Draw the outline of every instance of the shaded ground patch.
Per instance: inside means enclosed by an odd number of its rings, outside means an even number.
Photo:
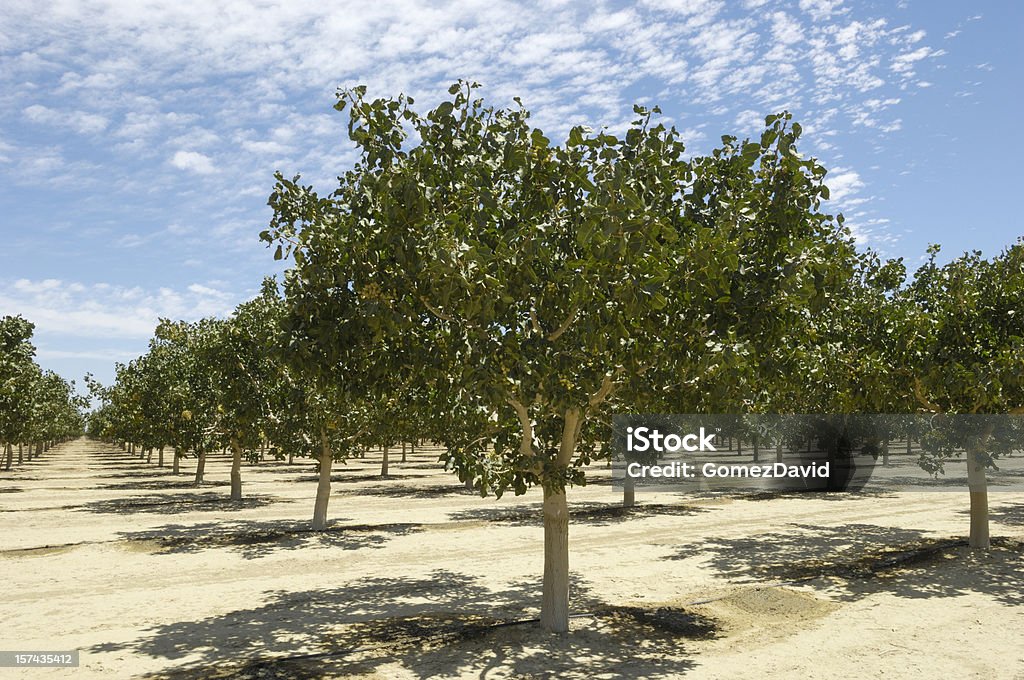
[[[841,600],[854,600],[876,592],[887,592],[900,597],[917,598],[955,596],[967,592],[983,592],[1008,605],[1024,605],[1024,590],[1018,586],[1024,579],[1024,543],[1014,538],[993,538],[991,550],[971,550],[963,538],[936,538],[919,531],[862,524],[848,524],[830,527],[790,524],[795,530],[787,533],[773,532],[750,538],[712,538],[681,548],[667,559],[705,559],[719,576],[739,583],[794,582],[825,578]]]
[[[619,504],[584,503],[582,504],[570,504],[570,516],[572,521],[598,524],[616,522],[640,517],[661,516],[689,516],[712,510],[707,508],[688,505],[642,504],[626,507]],[[469,509],[447,513],[449,518],[455,521],[479,521],[496,522],[517,525],[542,525],[542,505],[538,502],[526,507]]]
[[[307,523],[302,524],[292,521],[273,522],[221,522],[186,525],[168,525],[149,531],[120,534],[127,543],[127,549],[164,554],[195,553],[211,549],[233,549],[249,560],[264,557],[280,550],[292,550],[319,546],[350,550],[381,547],[391,538],[421,531],[423,527],[419,524],[333,525],[322,531],[312,531]]]
[[[232,501],[228,495],[221,493],[179,493],[164,495],[139,496],[91,502],[78,506],[72,506],[75,510],[106,514],[153,513],[160,514],[177,514],[195,511],[236,511],[265,506],[277,502],[292,502],[265,495],[249,495],[238,501]]]
[[[467,490],[463,484],[422,486],[386,485],[371,486],[343,489],[335,492],[336,495],[353,496],[378,496],[396,498],[415,498],[424,499],[437,498],[450,495],[475,496],[479,498],[479,492],[475,490]]]
[[[230,481],[205,481],[197,486],[192,480],[172,478],[170,479],[155,479],[142,481],[128,482],[121,482],[101,485],[96,488],[110,490],[134,490],[141,489],[154,490],[177,489],[200,488],[212,488],[230,486]]]
[[[569,636],[551,635],[540,630],[537,620],[522,609],[522,601],[538,594],[536,584],[516,584],[498,592],[480,586],[471,576],[439,570],[426,579],[369,579],[350,588],[283,594],[259,608],[237,612],[189,624],[173,624],[155,629],[134,651],[176,659],[198,650],[204,660],[145,677],[180,680],[204,678],[326,678],[374,675],[387,678],[399,666],[419,677],[448,677],[469,674],[488,678],[494,670],[513,677],[604,678],[625,677],[670,678],[694,666],[690,642],[718,636],[718,622],[699,612],[673,605],[623,606],[605,605],[577,590],[574,599],[589,610],[573,618]],[[99,645],[94,652],[127,648],[123,645]]]

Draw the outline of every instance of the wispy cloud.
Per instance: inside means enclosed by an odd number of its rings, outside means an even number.
[[[0,282],[0,315],[20,314],[35,323],[39,331],[61,336],[85,338],[122,338],[145,339],[151,336],[160,318],[195,320],[207,316],[227,316],[240,299],[231,292],[197,283],[180,290],[163,287],[153,290],[100,283],[89,284],[51,279],[39,280],[19,279],[9,283]]]

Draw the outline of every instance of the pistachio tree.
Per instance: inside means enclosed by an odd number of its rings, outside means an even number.
[[[574,126],[560,146],[532,125],[522,104],[506,109],[487,108],[471,83],[452,86],[451,99],[420,115],[409,98],[367,100],[364,87],[341,92],[337,108],[350,110],[349,134],[360,155],[333,193],[323,196],[298,180],[280,177],[270,201],[276,216],[263,237],[293,259],[292,280],[302,282],[305,332],[315,350],[336,357],[337,375],[360,372],[365,386],[395,370],[413,373],[438,396],[428,417],[441,429],[465,430],[451,419],[472,412],[483,429],[479,437],[463,436],[452,456],[470,461],[456,470],[487,470],[473,477],[494,494],[542,486],[544,530],[543,627],[556,633],[568,630],[569,591],[567,486],[585,483],[585,466],[606,453],[610,413],[683,399],[709,404],[737,399],[737,383],[785,332],[788,316],[822,300],[822,291],[841,271],[850,244],[833,218],[818,212],[825,170],[795,150],[799,129],[786,115],[770,117],[762,140],[739,142],[730,136],[706,159],[689,160],[678,132],[655,121],[656,109],[635,108],[637,117],[621,135]],[[352,346],[336,328],[364,326],[369,350],[343,356]]]
[[[232,449],[232,463],[230,475],[232,500],[241,500],[241,462],[244,450],[254,458],[264,438],[268,420],[273,417],[270,394],[276,387],[278,369],[270,346],[276,340],[280,303],[273,281],[269,280],[264,282],[260,296],[238,306],[229,320],[213,323],[207,343],[197,348],[203,355],[203,362],[212,370],[218,428]]]
[[[942,266],[937,262],[939,246],[929,248],[929,260],[919,269],[904,294],[915,306],[914,314],[907,317],[917,337],[907,377],[909,385],[921,408],[929,412],[953,415],[1000,415],[1024,413],[1024,238],[988,260],[978,251],[969,252]],[[970,546],[977,548],[990,547],[986,469],[994,465],[1001,447],[988,447],[1000,421],[989,418],[960,419],[959,429],[964,438],[956,448],[965,447],[970,499]],[[922,466],[931,472],[940,469],[940,462],[923,451]]]

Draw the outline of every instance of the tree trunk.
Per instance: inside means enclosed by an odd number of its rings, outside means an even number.
[[[464,481],[464,485],[465,489],[470,490],[474,490],[474,481],[472,476],[467,476],[466,480]]]
[[[23,464],[23,444],[19,442],[18,449],[18,463],[19,465]]]
[[[970,523],[969,544],[970,548],[989,549],[990,543],[986,468],[984,453],[985,444],[991,431],[991,427],[987,432],[969,447],[967,451],[968,479],[970,502]]]
[[[180,453],[178,447],[174,447],[174,453],[172,467],[172,474],[177,475],[180,473]]]
[[[288,457],[288,465],[292,465],[293,461],[294,453],[290,451]]]
[[[406,442],[402,441],[402,452],[401,463],[406,463],[407,461],[407,446]]]
[[[910,456],[912,452],[912,438],[910,434],[907,435],[906,449],[906,453],[909,457]]]
[[[883,440],[881,447],[882,458],[883,466],[888,467],[890,463],[889,460],[889,442],[888,438]]]
[[[564,489],[556,492],[545,489],[543,506],[544,524],[544,563],[541,625],[547,631],[557,633],[568,633],[569,577],[568,534],[568,516],[567,499]]]
[[[9,471],[12,465],[12,445],[8,442],[5,447],[6,460],[6,464],[5,469]]]
[[[194,483],[197,486],[202,484],[204,480],[204,474],[206,458],[206,451],[201,447],[197,452],[198,457]]]
[[[563,634],[569,630],[569,573],[568,536],[569,516],[565,489],[559,480],[559,488],[551,488],[545,483],[543,508],[544,522],[544,566],[542,596],[541,625],[546,631]],[[556,461],[558,471],[563,473],[571,462],[582,421],[578,410],[571,408],[566,410],[559,451]],[[524,430],[532,443],[532,425],[528,433]]]
[[[635,504],[635,479],[627,473],[624,478],[624,484],[623,507],[633,507]]]
[[[385,446],[383,449],[382,463],[380,477],[388,477],[389,455],[389,447]]]
[[[240,471],[242,450],[237,438],[231,438],[231,447],[233,451],[231,473],[230,471],[231,489],[230,498],[234,501],[239,501],[242,499],[241,486],[241,475]]]
[[[322,430],[321,435],[322,450],[321,454],[319,476],[312,526],[313,531],[323,531],[327,524],[327,512],[331,486],[331,474],[333,458],[326,432]]]
[[[783,462],[783,444],[781,436],[776,443],[776,462]]]
[[[37,458],[42,455],[44,451],[44,447],[42,442],[37,442],[36,449],[36,456]]]
[[[160,446],[158,452],[158,467],[164,467],[164,446]]]
[[[147,464],[152,464],[152,459],[153,449],[154,448],[150,447],[147,450]]]
[[[760,451],[759,442],[759,436],[756,432],[753,436],[752,446],[753,448],[753,462],[759,462]]]

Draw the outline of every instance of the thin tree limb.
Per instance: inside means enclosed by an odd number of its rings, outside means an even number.
[[[547,337],[548,341],[553,342],[557,340],[571,325],[577,317],[581,308],[579,303],[574,303],[567,317],[560,326]]]
[[[937,413],[943,413],[943,409],[927,399],[924,395],[923,387],[921,385],[919,378],[914,377],[913,382],[913,387],[914,395],[920,404],[931,411]]]
[[[431,304],[425,295],[420,297],[422,303],[426,306],[429,311],[439,318],[446,321],[454,321],[454,318],[449,315],[442,312]]]

